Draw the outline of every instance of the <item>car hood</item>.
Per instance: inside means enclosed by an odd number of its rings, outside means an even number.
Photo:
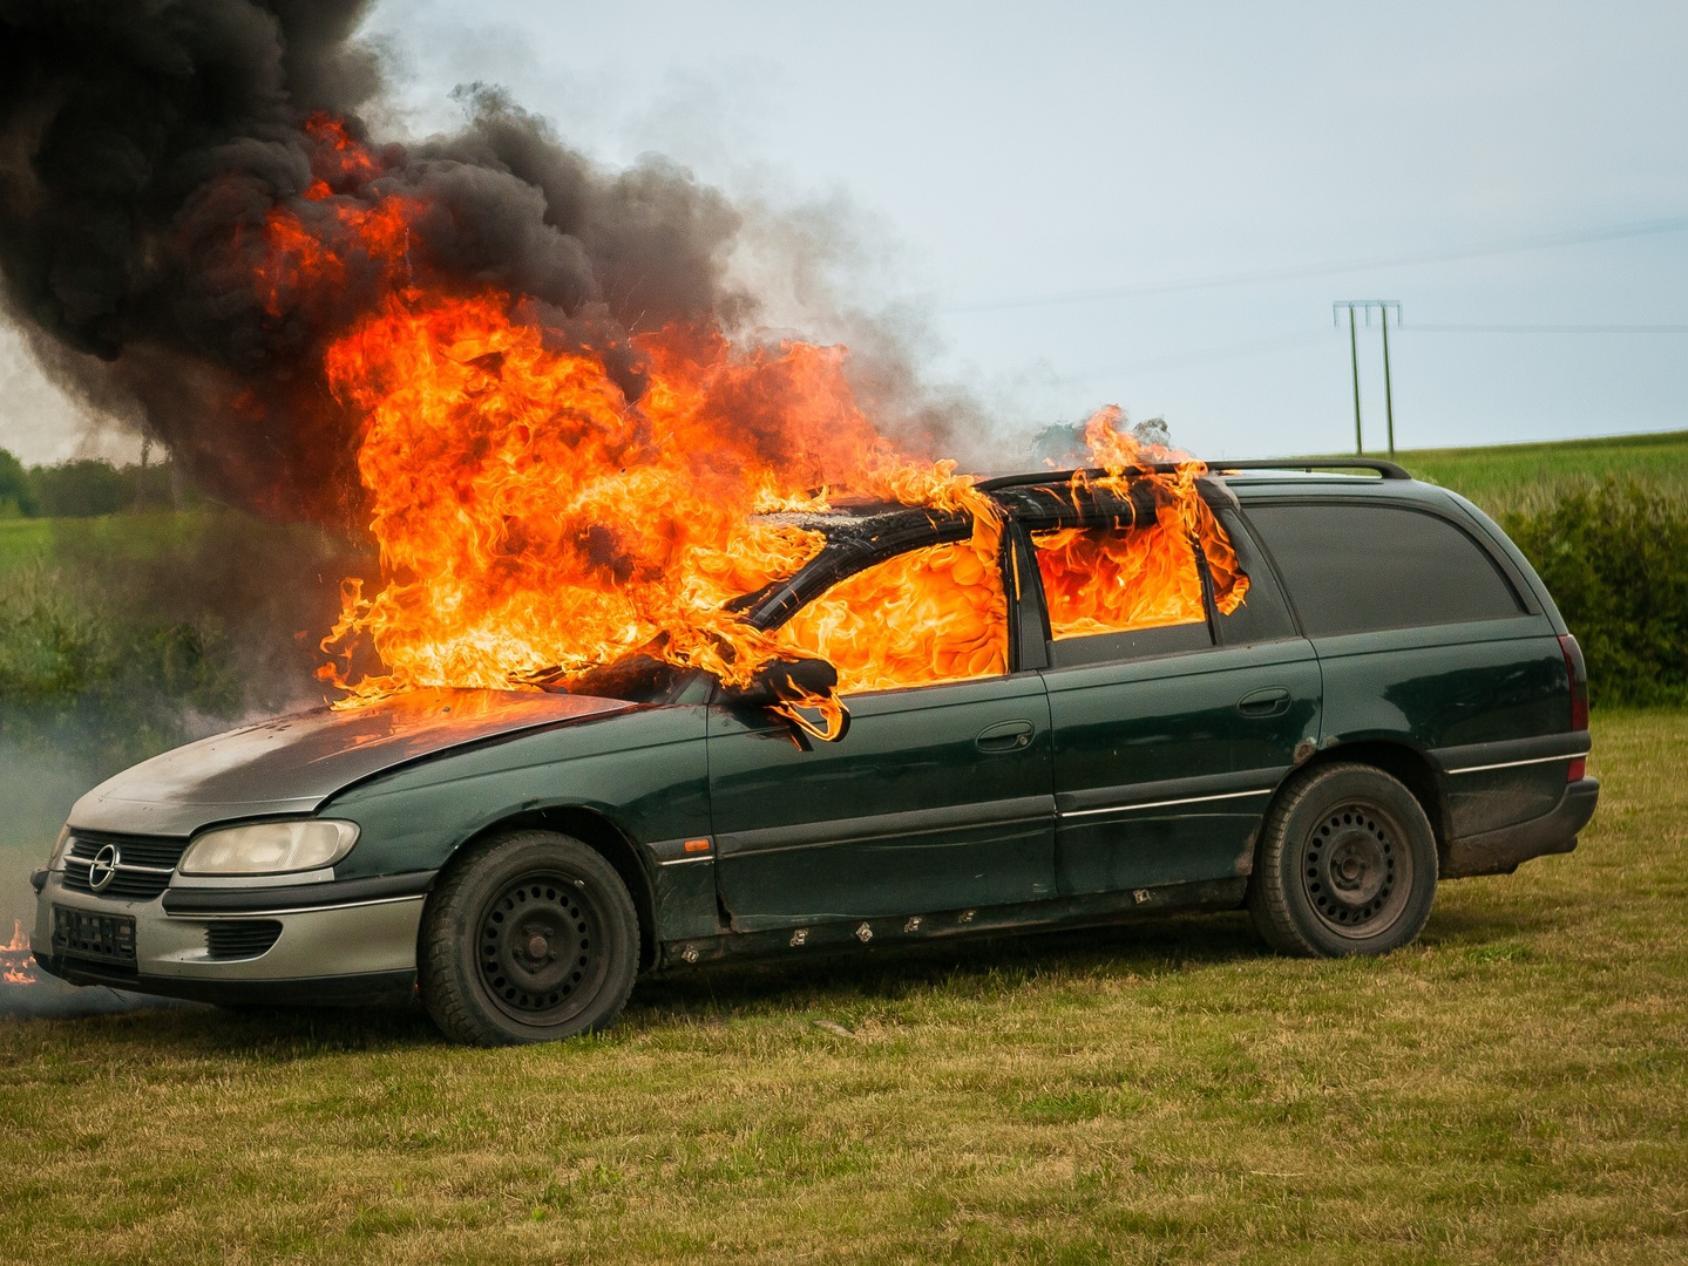
[[[505,735],[561,725],[632,709],[638,705],[601,697],[489,690],[429,690],[412,692],[360,708],[339,711],[323,708],[264,720],[179,747],[125,770],[89,792],[74,806],[69,821],[73,829],[184,836],[214,822],[251,817],[313,812],[334,793],[371,776],[451,749]]]

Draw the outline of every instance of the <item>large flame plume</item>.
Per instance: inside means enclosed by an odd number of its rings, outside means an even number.
[[[977,676],[1006,670],[1005,596],[992,590],[999,529],[993,503],[953,466],[903,451],[868,419],[847,378],[845,349],[794,341],[735,341],[715,322],[677,322],[598,347],[552,329],[531,296],[439,278],[411,224],[429,208],[400,193],[340,205],[334,188],[378,179],[382,164],[332,118],[307,122],[322,152],[304,199],[328,205],[311,230],[292,210],[272,212],[253,284],[275,311],[329,302],[353,268],[382,277],[382,300],[326,346],[323,374],[336,402],[360,420],[356,459],[386,579],[377,591],[350,579],[323,673],[347,704],[425,685],[505,686],[542,675],[559,680],[637,652],[744,687],[773,661],[806,652],[833,662],[845,692]],[[1100,412],[1085,434],[1102,483],[1159,480],[1159,530],[1103,541],[1072,530],[1045,541],[1039,555],[1061,635],[1200,619],[1202,596],[1188,553],[1192,536],[1213,541],[1225,577],[1229,548],[1193,485],[1200,463],[1154,474],[1113,409]],[[971,514],[973,539],[918,553],[845,582],[774,637],[742,623],[728,604],[808,562],[824,544],[819,532],[756,516],[762,511],[822,509],[839,492]],[[930,661],[875,632],[887,627],[943,633],[916,640]],[[642,390],[632,395],[611,364],[631,367]],[[1226,603],[1242,601],[1245,580],[1223,585]],[[359,650],[373,650],[380,666],[361,671]],[[789,702],[837,711],[812,695]]]
[[[252,510],[369,530],[380,550],[380,575],[346,580],[321,674],[342,706],[421,687],[560,683],[635,652],[743,687],[781,662],[819,655],[836,668],[842,693],[1000,672],[1007,663],[995,504],[949,461],[941,434],[869,397],[844,348],[758,333],[756,298],[727,281],[742,218],[722,196],[658,159],[615,174],[595,167],[494,91],[469,90],[463,131],[410,145],[372,143],[356,112],[381,98],[378,57],[355,37],[365,6],[270,0],[162,0],[156,5],[77,6],[17,0],[0,19],[0,264],[8,309],[26,322],[39,355],[90,398],[134,416],[204,488]],[[1154,485],[1155,522],[1115,540],[1058,532],[1037,541],[1058,635],[1201,618],[1189,542],[1200,539],[1220,605],[1242,602],[1247,585],[1196,485],[1198,462],[1151,470],[1171,454],[1141,451],[1113,409],[1100,412],[1086,432],[1098,483]],[[824,543],[816,531],[760,512],[822,509],[848,495],[969,515],[973,535],[859,574],[770,634],[744,624],[729,603],[802,566]],[[842,733],[838,697],[786,675],[785,707],[825,738]],[[901,646],[883,628],[944,632]]]

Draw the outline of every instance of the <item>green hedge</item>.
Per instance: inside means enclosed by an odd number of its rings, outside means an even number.
[[[120,765],[182,742],[211,718],[231,718],[239,713],[249,691],[236,670],[228,637],[213,621],[173,619],[161,612],[148,619],[132,612],[115,619],[65,584],[64,574],[34,562],[0,577],[0,741],[40,748],[91,749]]]
[[[1617,704],[1688,704],[1688,502],[1639,483],[1608,478],[1600,484],[1567,492],[1547,508],[1502,514],[1500,523],[1540,573],[1587,658],[1593,700]]]

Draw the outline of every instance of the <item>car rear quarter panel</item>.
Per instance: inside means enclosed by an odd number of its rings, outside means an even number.
[[[1467,762],[1459,749],[1491,744],[1513,745],[1566,732],[1568,685],[1561,650],[1544,617],[1538,615],[1511,620],[1350,635],[1315,640],[1325,678],[1325,749],[1372,741],[1396,742],[1421,751],[1442,774]],[[1565,773],[1562,765],[1545,764],[1444,777],[1447,825],[1456,838],[1547,813],[1563,794]]]

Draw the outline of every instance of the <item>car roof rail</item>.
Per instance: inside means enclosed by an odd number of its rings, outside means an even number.
[[[1254,459],[1235,461],[1218,459],[1208,462],[1210,469],[1218,473],[1234,470],[1250,471],[1265,470],[1313,471],[1354,469],[1375,471],[1382,478],[1392,480],[1409,480],[1413,477],[1404,467],[1392,461],[1366,458],[1341,459],[1333,458],[1305,459]]]
[[[1267,471],[1370,470],[1387,480],[1410,480],[1412,476],[1396,462],[1374,459],[1357,458],[1353,459],[1281,459],[1215,460],[1207,462],[1209,473],[1220,476],[1233,471]],[[1000,476],[981,481],[976,487],[987,492],[1021,486],[1064,483],[1081,474],[1091,478],[1104,478],[1108,473],[1104,468],[1084,468]],[[1129,470],[1155,474],[1176,473],[1185,463],[1163,461],[1137,464]]]

